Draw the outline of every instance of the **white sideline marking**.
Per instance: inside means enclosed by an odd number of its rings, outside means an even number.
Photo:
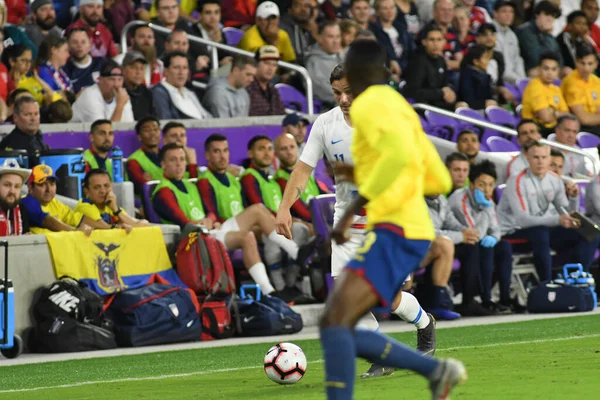
[[[32,388],[28,388],[0,390],[0,394],[5,393],[18,393],[54,389],[71,388],[89,385],[144,381],[161,380],[175,378],[183,378],[187,377],[245,370],[260,368],[257,365],[250,367],[242,367],[222,369],[210,370],[176,374],[142,377],[123,378],[111,380],[93,381],[80,382],[71,384],[67,384],[52,386],[47,386]],[[554,342],[600,337],[600,334],[590,334],[592,335],[574,336],[549,339],[545,339],[487,344],[468,346],[460,346],[447,348],[437,349],[437,352],[461,350],[465,349],[488,348],[501,347],[515,345],[532,344]],[[308,363],[310,364],[323,363],[324,360],[320,359]]]

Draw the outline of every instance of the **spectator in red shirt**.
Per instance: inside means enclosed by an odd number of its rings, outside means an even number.
[[[484,23],[489,23],[492,21],[490,15],[485,9],[481,7],[475,6],[476,0],[461,0],[460,3],[468,12],[472,30],[475,31]]]
[[[458,33],[458,40],[460,44],[460,50],[464,56],[467,52],[468,48],[475,44],[476,40],[476,35],[471,29],[471,23],[469,19],[469,14],[467,9],[460,7],[455,9],[454,13],[453,26]]]
[[[8,71],[6,66],[0,61],[0,98],[2,101],[0,104],[0,119],[3,123],[6,117],[5,110],[6,105],[5,104],[8,94]],[[4,36],[2,31],[0,29],[0,57],[4,50],[4,46],[3,42]]]
[[[27,6],[27,1],[23,0],[2,0],[6,4],[7,14],[7,22],[14,25],[23,25],[26,17],[28,13]]]
[[[79,13],[80,11],[80,18],[71,24],[66,31],[69,32],[74,28],[83,27],[87,29],[87,33],[92,43],[92,48],[90,54],[93,57],[114,57],[118,55],[119,51],[114,41],[113,36],[108,27],[101,22],[103,18],[103,0],[80,0]]]
[[[225,27],[232,27],[241,28],[245,30],[255,24],[255,16],[258,0],[222,0],[222,22]]]
[[[590,29],[589,34],[593,41],[596,51],[598,51],[598,46],[600,46],[600,27],[594,23],[598,19],[600,7],[597,0],[582,0],[581,5],[581,11],[587,16],[589,24]]]

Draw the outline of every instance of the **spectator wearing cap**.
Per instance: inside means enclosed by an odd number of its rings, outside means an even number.
[[[318,25],[316,21],[319,14],[318,9],[314,7],[312,1],[308,0],[292,0],[288,12],[281,17],[280,24],[281,29],[285,31],[289,36],[296,55],[297,64],[304,65],[309,46],[313,45],[319,37],[318,32]]]
[[[31,169],[26,169],[20,168],[16,160],[12,159],[7,159],[0,168],[0,237],[15,236],[23,235],[30,232],[30,222],[42,224],[47,215],[40,210],[38,213],[30,214],[25,207],[20,204],[22,187],[31,173]]]
[[[222,22],[225,27],[232,27],[244,29],[248,29],[252,25],[255,20],[255,15],[257,8],[258,0],[222,0]]]
[[[558,43],[552,35],[554,20],[561,15],[560,10],[557,6],[548,0],[544,0],[536,5],[534,11],[534,19],[523,24],[517,28],[516,33],[519,40],[520,49],[528,76],[535,77],[539,75],[540,57],[542,53],[551,52],[558,54],[560,66],[563,62]]]
[[[104,0],[80,0],[79,5],[79,11],[80,15],[79,19],[69,25],[66,29],[67,33],[76,28],[82,27],[86,29],[86,32],[91,42],[91,50],[90,54],[94,57],[115,57],[119,53],[112,34],[107,26],[103,24],[103,10]]]
[[[290,113],[284,117],[282,122],[283,132],[281,133],[286,133],[291,134],[294,138],[296,142],[298,149],[298,157],[301,155],[305,145],[306,136],[307,132],[307,127],[310,123],[308,119],[296,113]]]
[[[245,33],[238,44],[238,48],[248,51],[254,52],[259,48],[268,44],[276,46],[278,49],[282,60],[288,62],[296,62],[296,55],[289,36],[285,31],[279,28],[279,20],[280,14],[279,7],[271,1],[267,1],[262,3],[257,7],[255,24],[249,29]]]
[[[123,83],[129,96],[135,121],[143,117],[152,114],[154,110],[154,104],[151,90],[146,86],[144,78],[148,63],[145,58],[140,52],[132,51],[127,53],[123,59]]]
[[[255,57],[257,64],[255,76],[253,81],[246,89],[250,98],[250,105],[249,116],[281,115],[285,114],[285,109],[278,91],[271,82],[276,74],[278,66],[279,54],[277,47],[271,45],[267,45],[259,48],[256,52]]]
[[[151,87],[160,82],[164,75],[164,65],[162,60],[158,59],[157,52],[155,46],[155,36],[153,30],[147,25],[137,25],[132,28],[133,33],[133,42],[129,52],[135,52],[142,55],[146,62],[144,65],[144,82],[146,86]],[[114,60],[125,67],[123,59],[125,58],[124,54],[119,54]]]
[[[68,44],[66,39],[60,36],[48,35],[42,42],[39,48],[38,57],[35,62],[39,78],[45,81],[53,91],[62,92],[68,91],[73,92],[73,87],[69,77],[62,68],[66,64],[69,57]]]
[[[31,2],[30,7],[32,18],[32,22],[24,26],[25,32],[37,48],[39,47],[44,38],[49,35],[59,37],[61,36],[62,31],[56,24],[56,14],[52,0],[35,0]]]
[[[191,31],[186,20],[180,16],[180,9],[177,0],[156,0],[157,17],[152,19],[152,23],[170,30],[182,30],[188,33]],[[165,50],[165,42],[167,35],[159,31],[155,37],[156,54],[163,54]],[[197,54],[197,49],[193,52]]]
[[[68,206],[60,201],[56,198],[57,186],[57,178],[51,167],[44,165],[38,165],[32,169],[32,172],[27,181],[28,191],[28,195],[21,200],[21,204],[26,208],[30,215],[37,215],[46,214],[47,216],[41,221],[30,221],[31,234],[42,234],[59,231],[71,231],[80,230],[86,232],[92,231],[93,227],[98,227],[96,223],[79,212],[74,211]]]
[[[49,146],[45,143],[40,128],[40,107],[33,97],[29,96],[22,96],[15,101],[13,119],[15,127],[8,135],[4,137],[0,143],[0,150],[16,150],[21,149],[27,151],[28,155],[29,166],[34,166],[39,164],[39,154],[41,151],[48,150]]]
[[[70,57],[63,69],[71,81],[74,93],[78,93],[83,89],[95,84],[100,74],[101,68],[105,61],[105,58],[94,57],[90,54],[91,48],[91,43],[85,28],[73,28],[67,35],[68,45]]]
[[[203,98],[203,105],[214,117],[221,118],[248,117],[250,106],[250,98],[245,88],[253,81],[256,70],[256,62],[254,58],[244,56],[236,55],[232,63],[232,69],[228,76],[211,80]]]
[[[581,11],[575,11],[567,16],[567,25],[565,31],[556,37],[559,45],[564,62],[564,66],[563,71],[564,75],[568,75],[575,68],[576,56],[576,48],[589,43],[597,46],[589,35],[589,25],[586,15]]]
[[[336,106],[330,82],[330,75],[332,70],[339,64],[343,63],[344,58],[344,54],[341,50],[341,32],[338,23],[334,21],[326,21],[319,29],[319,41],[310,48],[306,62],[306,68],[313,82],[313,89],[315,98],[321,101],[325,109],[330,109]]]
[[[133,182],[136,195],[141,195],[143,185],[150,180],[161,180],[163,175],[159,154],[159,146],[161,138],[160,123],[158,119],[154,116],[146,116],[136,122],[135,129],[137,137],[142,146],[128,157],[126,166],[128,179]]]
[[[524,62],[520,54],[518,38],[511,27],[515,18],[516,4],[510,0],[498,0],[494,5],[494,18],[493,23],[496,29],[496,39],[495,50],[501,53],[505,62],[505,66],[503,78],[504,81],[514,85],[518,80],[526,77]]]
[[[221,16],[221,0],[201,0],[198,6],[199,18],[197,23],[192,26],[192,34],[196,36],[222,44],[227,44],[225,36],[220,28]],[[208,67],[210,67],[212,56],[212,46],[200,45],[199,56],[203,58]],[[221,66],[232,61],[231,53],[217,49],[217,57]]]
[[[188,80],[189,74],[188,58],[186,54],[181,52],[173,52],[166,55],[164,60],[165,72],[165,77],[163,81],[152,88],[152,93],[155,115],[160,119],[200,119],[211,118],[212,116],[207,110],[203,108],[195,93],[185,87]]]
[[[99,119],[108,119],[114,122],[133,122],[134,118],[130,99],[126,89],[123,86],[123,76],[122,69],[117,63],[112,60],[108,60],[103,66],[97,83],[85,90],[77,99],[73,105],[73,122],[92,122]]]
[[[494,25],[490,23],[486,23],[481,25],[478,30],[476,41],[478,45],[483,46],[490,58],[486,71],[491,78],[491,82],[493,90],[494,98],[502,103],[508,102],[516,106],[516,101],[512,92],[505,87],[503,78],[505,70],[505,61],[502,53],[495,51],[497,33]]]

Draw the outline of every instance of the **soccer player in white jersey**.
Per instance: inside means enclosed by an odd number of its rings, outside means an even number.
[[[290,238],[292,220],[290,208],[303,192],[308,179],[320,159],[325,155],[327,160],[333,164],[337,163],[352,164],[351,153],[352,128],[350,124],[349,112],[353,99],[342,65],[337,65],[331,73],[330,80],[336,102],[338,106],[316,119],[311,130],[307,143],[286,187],[276,218],[278,233]],[[417,349],[425,354],[433,356],[436,347],[435,332],[435,321],[431,315],[423,311],[416,298],[410,293],[400,291],[392,306],[393,312],[405,321],[412,323],[417,327],[418,333]],[[351,237],[349,241],[341,245],[332,242],[331,272],[333,277],[338,276],[343,268],[362,244],[366,222],[366,217],[363,211],[362,215],[355,216],[351,230]],[[349,182],[336,183],[336,198],[334,220],[335,225],[356,194],[356,187]],[[363,378],[393,374],[393,369],[373,364],[367,372],[361,375]],[[359,327],[376,331],[379,325],[373,314],[369,312],[358,323]],[[336,169],[338,179],[344,173],[341,169]]]

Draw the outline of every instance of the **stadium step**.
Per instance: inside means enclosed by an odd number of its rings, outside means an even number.
[[[303,322],[304,327],[308,327],[317,326],[319,319],[323,312],[325,305],[323,304],[312,304],[308,305],[302,305],[292,306],[293,310],[298,313],[301,314]]]

